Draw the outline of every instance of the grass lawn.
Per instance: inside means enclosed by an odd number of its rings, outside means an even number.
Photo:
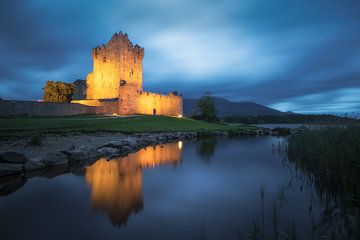
[[[252,128],[249,126],[231,126],[215,124],[211,124],[187,118],[179,118],[163,116],[143,116],[121,117],[91,116],[75,116],[73,117],[58,117],[54,118],[50,117],[25,117],[0,119],[0,137],[4,138],[12,136],[35,135],[33,134],[50,133],[81,132],[93,132],[100,131],[132,133],[139,132],[158,132],[181,131],[202,131],[225,130],[247,130]]]

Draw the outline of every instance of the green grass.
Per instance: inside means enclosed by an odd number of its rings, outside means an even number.
[[[199,131],[197,132],[221,130],[226,131],[237,129],[240,130],[251,130],[251,126],[232,126],[216,124],[212,124],[188,118],[179,118],[163,116],[138,116],[119,118],[121,117],[88,116],[76,116],[72,117],[59,117],[55,118],[45,117],[25,117],[0,119],[0,137],[18,136],[48,133],[90,132],[104,131],[111,132],[136,133],[137,132],[164,132],[187,131]]]

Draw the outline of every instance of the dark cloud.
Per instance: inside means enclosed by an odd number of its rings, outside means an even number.
[[[187,97],[197,97],[205,91],[234,100],[250,100],[288,110],[307,111],[310,107],[315,111],[328,111],[326,104],[331,101],[338,111],[354,110],[358,107],[356,95],[360,86],[360,32],[356,30],[360,24],[360,3],[355,0],[338,1],[334,0],[302,1],[273,0],[269,1],[255,0],[228,0],[224,1],[206,0],[191,1],[177,0],[154,0],[150,3],[145,0],[119,1],[71,0],[56,1],[34,0],[5,0],[0,2],[0,96],[6,98],[37,99],[42,95],[41,88],[47,79],[67,81],[85,77],[91,70],[91,48],[107,41],[114,32],[121,30],[129,33],[131,40],[144,46],[146,50],[144,65],[144,82],[147,89],[154,91],[167,92],[175,89],[181,92]]]

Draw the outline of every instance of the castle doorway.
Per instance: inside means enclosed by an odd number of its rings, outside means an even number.
[[[154,107],[153,111],[153,115],[156,115],[156,109]]]

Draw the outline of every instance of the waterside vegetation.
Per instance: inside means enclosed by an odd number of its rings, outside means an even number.
[[[360,177],[359,173],[360,169],[360,126],[351,126],[328,127],[313,129],[306,129],[296,134],[290,135],[285,146],[287,155],[289,162],[295,164],[296,169],[304,173],[317,189],[325,206],[327,206],[327,215],[332,217],[330,222],[335,223],[332,227],[332,235],[340,238],[333,239],[359,239],[360,235]]]

